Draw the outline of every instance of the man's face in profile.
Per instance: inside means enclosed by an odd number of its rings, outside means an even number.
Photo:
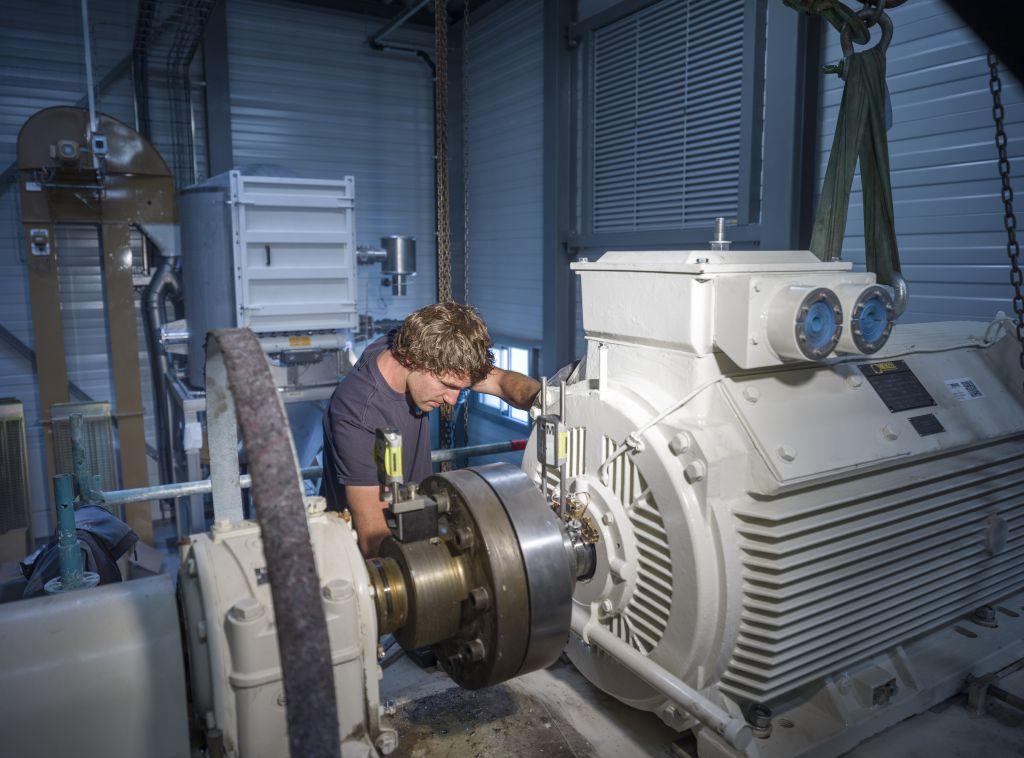
[[[455,374],[436,375],[428,372],[413,370],[409,375],[407,381],[407,393],[412,404],[423,412],[427,413],[445,403],[452,405],[456,404],[460,392],[471,385],[468,377]]]

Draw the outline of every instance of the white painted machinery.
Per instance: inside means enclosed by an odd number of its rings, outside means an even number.
[[[243,327],[255,332],[271,361],[271,370],[287,401],[329,398],[340,374],[345,373],[352,332],[358,325],[355,218],[355,189],[353,176],[335,180],[247,175],[235,169],[183,190],[181,197],[183,267],[187,329],[194,337],[189,340],[188,380],[193,387],[204,387],[204,337],[212,329]]]
[[[10,705],[0,711],[6,751],[25,758],[72,752],[79,755],[188,756],[194,748],[225,758],[275,756],[369,756],[392,753],[398,741],[379,704],[378,637],[390,633],[407,650],[431,645],[443,669],[460,685],[477,689],[550,665],[560,656],[568,639],[573,586],[592,572],[594,549],[549,509],[524,472],[505,463],[444,473],[407,486],[401,481],[400,436],[381,431],[381,441],[392,445],[379,461],[399,461],[381,474],[392,535],[381,544],[380,557],[364,562],[347,519],[326,511],[323,498],[303,498],[297,464],[282,401],[258,338],[249,330],[229,329],[212,332],[207,341],[206,377],[215,517],[212,530],[183,540],[177,589],[163,576],[7,604],[0,610],[0,696]],[[248,458],[257,520],[241,519],[236,441],[240,429]],[[222,480],[233,471],[234,492]],[[59,715],[61,729],[47,728]]]
[[[303,494],[284,408],[258,338],[246,329],[211,332],[206,363],[215,527],[184,542],[177,594],[164,576],[4,605],[0,617],[0,721],[11,754],[178,756],[199,745],[220,756],[388,754],[399,739],[379,705],[378,637],[391,632],[406,649],[432,646],[443,669],[463,687],[487,686],[548,665],[566,648],[574,665],[599,688],[681,730],[693,729],[699,756],[838,756],[865,738],[960,691],[968,676],[993,672],[1024,657],[1024,404],[1013,342],[1000,324],[955,323],[891,327],[895,305],[887,290],[843,263],[819,263],[809,252],[622,252],[579,264],[588,354],[543,393],[523,471],[503,464],[440,473],[414,485],[401,483],[395,434],[380,430],[378,459],[391,532],[376,559],[362,561],[350,524]],[[236,444],[238,428],[246,445],[257,521],[240,520]]]
[[[988,673],[1024,656],[1024,408],[1015,341],[995,322],[892,326],[894,304],[888,290],[843,262],[822,263],[809,252],[616,252],[572,265],[581,278],[587,355],[544,404],[559,415],[567,436],[563,481],[568,509],[584,516],[598,533],[595,576],[575,589],[569,658],[593,683],[625,702],[653,712],[676,729],[694,728],[700,756],[835,756],[869,736],[956,693],[970,674]],[[559,479],[533,462],[537,433],[523,463],[539,487],[558,488]]]

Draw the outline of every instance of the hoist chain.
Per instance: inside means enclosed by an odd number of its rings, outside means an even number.
[[[995,140],[998,153],[998,166],[1001,182],[1001,197],[1004,207],[1004,226],[1007,236],[1006,248],[1010,266],[1010,282],[1013,289],[1012,306],[1016,316],[1016,335],[1021,347],[1020,366],[1024,372],[1024,296],[1021,291],[1024,286],[1024,276],[1020,264],[1020,246],[1016,237],[1016,219],[1013,204],[1013,191],[1011,185],[1011,169],[1008,156],[1006,135],[1004,129],[1004,107],[1001,100],[1002,85],[998,67],[998,58],[991,50],[987,56],[990,75],[989,85],[993,100],[992,113],[995,126]]]
[[[465,0],[463,17],[462,40],[461,92],[462,96],[462,167],[463,203],[463,302],[468,305],[470,301],[470,248],[469,225],[470,202],[469,189],[469,72],[470,60],[469,35],[470,13],[470,0]],[[470,405],[468,396],[463,406],[463,432],[465,444],[469,445],[469,427]]]
[[[436,176],[437,274],[437,302],[452,302],[451,243],[449,197],[447,104],[448,74],[447,0],[434,0],[435,26],[435,51],[436,65],[435,88],[435,106],[436,140],[435,148]]]
[[[448,169],[447,91],[448,80],[447,0],[434,0],[435,31],[435,104],[436,218],[437,300],[442,303],[452,301],[451,240]],[[454,442],[453,407],[444,403],[441,407],[440,434],[440,443],[443,448],[451,448]],[[442,462],[441,471],[451,470],[451,462]]]

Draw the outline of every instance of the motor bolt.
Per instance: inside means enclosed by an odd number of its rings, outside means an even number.
[[[761,739],[766,739],[771,735],[772,729],[772,712],[770,708],[762,704],[753,704],[749,710],[748,715],[748,722],[751,726],[751,731],[754,737]]]
[[[469,594],[469,600],[472,607],[478,611],[483,611],[490,607],[490,599],[488,591],[483,586],[472,588]]]
[[[476,662],[482,661],[486,656],[486,648],[481,639],[477,638],[466,643],[463,648],[463,655],[471,661]]]
[[[991,628],[996,628],[998,624],[994,607],[991,605],[983,605],[976,609],[972,615],[972,620],[979,625]]]

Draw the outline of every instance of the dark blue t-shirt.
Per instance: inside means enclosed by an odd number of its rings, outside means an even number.
[[[391,333],[366,347],[358,362],[334,391],[324,415],[324,465],[325,491],[329,509],[347,508],[344,485],[375,485],[379,482],[373,453],[376,428],[389,426],[399,428],[403,443],[403,473],[406,483],[418,483],[431,474],[429,421],[427,415],[412,405],[404,393],[396,392],[383,377],[377,364],[378,357],[391,343]]]

